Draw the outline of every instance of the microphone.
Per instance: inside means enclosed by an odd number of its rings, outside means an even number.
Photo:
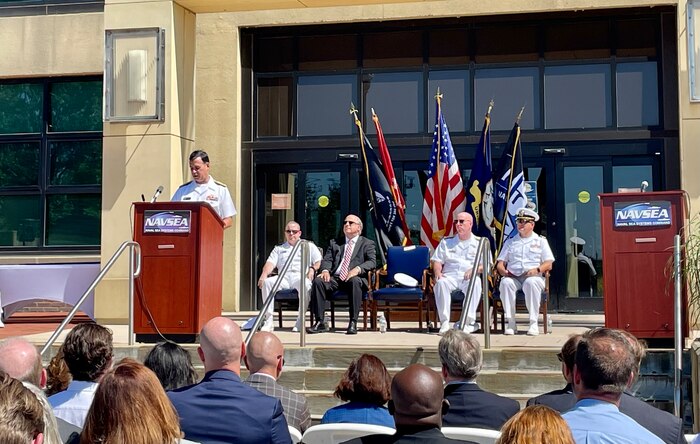
[[[649,182],[645,180],[644,179],[641,183],[641,192],[645,192],[648,186],[649,186]]]
[[[150,203],[154,203],[157,199],[160,194],[161,194],[163,190],[163,186],[161,184],[156,190],[154,194],[151,199]]]
[[[142,203],[143,202],[145,202],[145,198],[144,194],[141,194]]]

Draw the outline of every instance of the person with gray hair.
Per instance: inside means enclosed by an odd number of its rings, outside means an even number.
[[[11,377],[4,372],[0,372],[0,443],[7,444],[42,444],[44,437],[43,431],[44,429],[43,410],[39,401],[30,390],[24,387],[20,381]]]
[[[519,411],[519,402],[481,389],[475,381],[482,367],[482,352],[480,344],[475,337],[460,330],[449,330],[442,337],[438,345],[438,349],[442,367],[442,376],[446,383],[444,390],[444,397],[449,402],[450,408],[442,417],[444,427],[472,427],[499,430],[506,421]]]
[[[43,436],[43,444],[61,444],[67,441],[67,439],[63,439],[59,433],[56,418],[50,405],[48,399],[42,390],[34,384],[22,381],[22,384],[34,394],[41,405],[43,410],[43,419],[44,423]],[[80,429],[77,430],[79,434]]]
[[[24,338],[18,337],[13,337],[0,342],[0,370],[3,371],[13,378],[31,383],[41,388],[45,387],[47,378],[47,374],[42,365],[41,358],[36,347]]]
[[[574,407],[563,415],[569,426],[577,443],[615,442],[623,444],[664,443],[661,439],[619,410],[620,400],[626,388],[632,383],[639,364],[639,352],[624,333],[618,330],[607,328],[596,328],[585,333],[577,345],[573,373],[573,388],[577,401]]]

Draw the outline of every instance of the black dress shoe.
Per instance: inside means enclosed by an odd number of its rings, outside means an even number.
[[[349,325],[347,329],[346,334],[351,335],[356,335],[357,333],[356,321],[350,321]]]
[[[324,322],[320,321],[316,323],[312,326],[313,327],[307,329],[307,333],[312,334],[320,333],[329,331],[328,328]]]

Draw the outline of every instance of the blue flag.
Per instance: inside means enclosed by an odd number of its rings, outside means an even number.
[[[470,176],[467,185],[467,203],[466,210],[474,217],[473,233],[489,240],[492,253],[496,249],[495,237],[495,231],[493,227],[494,215],[494,208],[491,146],[490,139],[490,116],[487,112]]]
[[[520,128],[517,121],[511,132],[504,152],[500,160],[494,178],[495,183],[494,190],[494,225],[496,229],[496,251],[499,252],[505,240],[517,233],[515,218],[517,210],[525,206],[527,202],[524,186],[524,177],[522,159],[522,153],[520,137]]]

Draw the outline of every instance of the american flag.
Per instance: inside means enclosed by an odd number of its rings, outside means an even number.
[[[439,91],[436,102],[436,119],[433,143],[424,198],[420,235],[421,243],[435,249],[442,237],[451,235],[454,229],[453,224],[456,214],[465,211],[466,196],[460,172],[452,146],[447,125],[441,110]]]

